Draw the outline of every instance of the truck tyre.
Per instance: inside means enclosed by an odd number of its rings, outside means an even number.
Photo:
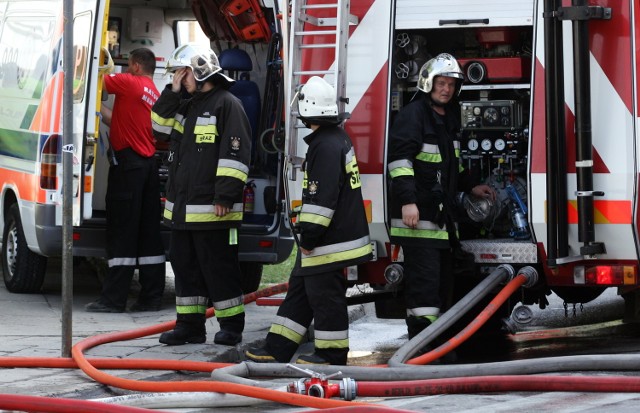
[[[241,287],[244,294],[249,294],[255,292],[259,288],[261,280],[262,274],[263,265],[261,263],[240,261],[240,266],[242,274],[241,281]]]
[[[28,248],[23,229],[20,217],[19,209],[17,204],[12,204],[9,209],[6,216],[3,236],[2,251],[2,264],[3,276],[6,287],[10,292],[17,293],[35,293],[39,292],[43,284],[47,262],[47,258],[33,252]]]

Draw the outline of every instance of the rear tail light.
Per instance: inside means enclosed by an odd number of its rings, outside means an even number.
[[[51,135],[45,142],[41,153],[40,168],[40,187],[43,189],[50,189],[54,190],[57,189],[57,166],[60,161],[60,135]]]
[[[589,285],[635,285],[637,282],[637,268],[634,266],[610,266],[600,265],[602,266],[589,267],[585,269],[585,283]]]

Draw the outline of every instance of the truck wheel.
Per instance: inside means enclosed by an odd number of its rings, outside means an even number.
[[[2,249],[2,264],[3,276],[6,287],[10,292],[17,293],[35,293],[39,292],[43,284],[47,262],[47,258],[29,250],[24,234],[19,212],[18,204],[12,204],[9,209],[5,221]]]
[[[241,279],[241,287],[244,294],[249,294],[255,292],[259,287],[261,281],[263,265],[261,263],[251,262],[247,262],[241,261],[240,266],[242,274]]]

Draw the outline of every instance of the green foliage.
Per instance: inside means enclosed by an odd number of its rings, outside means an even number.
[[[264,265],[263,269],[260,289],[270,284],[279,284],[287,281],[293,268],[297,251],[297,247],[295,244],[290,255],[286,260],[279,264],[271,265]]]

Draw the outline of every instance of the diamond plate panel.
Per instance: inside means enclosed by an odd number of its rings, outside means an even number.
[[[481,263],[510,264],[517,263],[530,264],[538,262],[537,251],[537,245],[529,241],[517,241],[508,239],[476,240],[468,240],[460,241],[464,250],[474,254],[476,263]]]

